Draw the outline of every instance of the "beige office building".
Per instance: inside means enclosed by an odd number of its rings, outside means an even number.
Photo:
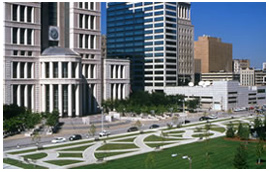
[[[223,43],[220,38],[216,38],[208,36],[203,36],[198,38],[198,39],[199,40],[194,42],[194,49],[195,69],[195,73],[206,73],[222,71],[227,72],[232,72],[232,44],[227,43]]]

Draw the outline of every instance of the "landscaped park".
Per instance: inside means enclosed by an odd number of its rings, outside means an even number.
[[[265,141],[261,141],[249,138],[243,140],[237,137],[227,138],[227,130],[233,129],[235,134],[240,130],[243,134],[242,125],[253,125],[256,117],[252,116],[246,117],[239,117],[210,120],[210,122],[203,121],[172,128],[165,127],[154,129],[114,135],[97,139],[89,139],[45,146],[41,148],[35,147],[8,151],[4,153],[4,163],[8,164],[21,168],[29,169],[33,168],[70,169],[68,168],[85,169],[148,169],[185,169],[189,168],[200,169],[226,169],[237,168],[266,169],[266,164]],[[243,161],[238,161],[241,157]]]

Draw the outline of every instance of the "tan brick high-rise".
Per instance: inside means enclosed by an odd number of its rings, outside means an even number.
[[[195,69],[195,73],[205,73],[221,71],[222,70],[226,72],[232,72],[232,44],[226,43],[221,42],[221,39],[207,36],[202,36],[204,37],[199,37],[197,42],[196,40],[194,43],[194,49]]]

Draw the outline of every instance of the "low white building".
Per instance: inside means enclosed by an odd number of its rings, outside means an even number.
[[[266,104],[266,86],[241,86],[238,81],[213,81],[213,83],[209,85],[197,86],[189,87],[191,86],[175,87],[166,87],[164,91],[167,95],[171,95],[180,94],[184,95],[188,98],[200,98],[201,102],[202,108],[211,108],[215,110],[223,110],[228,111],[226,110],[237,108],[248,107],[256,105],[261,105]]]

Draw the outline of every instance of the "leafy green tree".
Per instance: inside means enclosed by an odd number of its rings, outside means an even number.
[[[239,135],[240,139],[244,140],[248,140],[249,138],[250,131],[249,126],[250,125],[244,124],[245,125],[242,124],[241,130],[239,134],[241,135]]]
[[[145,161],[145,168],[147,169],[151,169],[155,168],[156,164],[155,161],[155,157],[153,153],[149,153],[146,158]]]
[[[46,115],[46,125],[53,127],[57,125],[59,122],[59,112],[55,110],[51,113],[48,112],[44,115]]]
[[[234,138],[235,134],[234,127],[233,129],[233,124],[231,123],[227,125],[226,137],[230,138]]]
[[[6,105],[3,105],[3,120],[6,120],[17,116],[21,114],[24,114],[26,110],[25,107],[19,107],[19,106],[15,104],[8,105],[4,104]]]
[[[88,130],[89,135],[93,136],[94,137],[96,132],[96,128],[94,124],[91,124],[89,131]]]
[[[254,128],[255,130],[261,127],[262,127],[263,123],[262,125],[262,120],[260,118],[256,117],[254,120]]]
[[[40,147],[39,143],[41,140],[41,136],[39,132],[33,132],[32,136],[31,134],[32,141],[34,141],[35,142],[38,149],[39,149],[39,145]]]
[[[261,140],[260,140],[256,146],[256,155],[258,159],[258,164],[260,164],[262,155],[263,155],[265,151],[264,144]]]
[[[248,168],[247,159],[247,155],[248,155],[246,147],[242,142],[237,149],[237,151],[234,158],[234,162],[233,164],[235,168],[240,169],[246,169]]]

